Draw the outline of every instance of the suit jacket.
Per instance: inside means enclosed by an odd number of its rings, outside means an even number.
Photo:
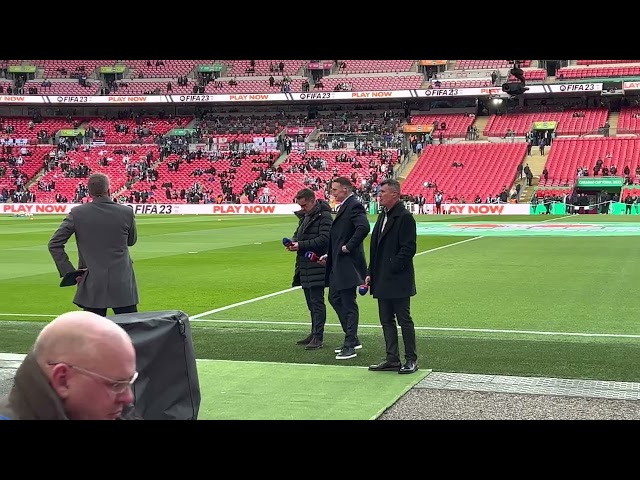
[[[139,299],[135,275],[128,247],[134,245],[137,240],[137,229],[133,211],[130,207],[118,204],[107,197],[98,197],[91,202],[74,207],[51,238],[47,246],[61,276],[75,269],[65,250],[65,244],[74,233],[78,251],[78,269],[86,268],[87,270],[77,287],[74,302],[77,306],[92,308],[112,308],[138,305]]]
[[[373,229],[370,245],[370,252],[368,272],[370,276],[370,293],[375,298],[385,299],[404,298],[416,295],[415,273],[413,262],[417,247],[417,240],[416,223],[413,216],[400,201],[387,212],[388,217],[384,231],[380,233],[384,219],[385,213],[381,213]]]
[[[334,219],[330,233],[326,273],[326,286],[332,286],[339,290],[356,287],[364,283],[367,267],[363,243],[370,231],[370,225],[363,205],[352,195],[345,200],[340,207]],[[345,244],[350,253],[343,253],[341,248]],[[329,284],[331,278],[333,285]],[[333,269],[333,276],[330,275]]]

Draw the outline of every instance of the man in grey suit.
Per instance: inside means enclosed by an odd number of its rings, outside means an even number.
[[[108,176],[98,173],[89,176],[87,188],[93,202],[75,206],[63,221],[48,243],[48,248],[61,276],[75,270],[64,248],[71,235],[75,234],[79,260],[78,270],[83,270],[83,274],[77,278],[77,289],[73,303],[87,311],[106,317],[107,308],[111,308],[115,314],[136,312],[139,301],[135,275],[128,247],[133,246],[137,240],[137,230],[133,210],[128,206],[117,204],[111,199]]]
[[[382,328],[386,350],[386,359],[380,363],[369,367],[370,371],[395,371],[401,374],[409,374],[418,371],[415,328],[410,312],[410,297],[416,295],[415,273],[413,261],[417,247],[417,235],[415,219],[411,212],[406,209],[401,198],[401,191],[399,181],[392,179],[387,179],[380,183],[379,204],[384,208],[373,229],[370,245],[369,266],[366,281],[370,286],[370,294],[378,301],[379,318]],[[396,320],[401,329],[404,346],[405,364],[401,365],[398,342],[398,334]]]
[[[358,286],[363,284],[367,269],[363,243],[370,231],[370,225],[364,207],[353,194],[353,186],[347,177],[337,177],[332,180],[331,187],[331,193],[339,205],[330,232],[328,253],[320,257],[320,261],[326,264],[325,282],[329,288],[328,299],[338,317],[345,335],[344,344],[335,349],[336,359],[344,360],[356,357],[356,350],[362,347],[358,337],[359,309],[356,300],[356,290]]]

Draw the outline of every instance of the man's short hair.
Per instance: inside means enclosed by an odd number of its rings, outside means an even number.
[[[354,187],[350,180],[347,177],[341,176],[333,179],[332,178],[332,183],[337,183],[344,187],[348,188],[351,192],[352,191]]]
[[[315,200],[315,194],[311,189],[305,188],[298,191],[295,197],[296,200],[303,199],[307,199],[305,200],[311,201]]]
[[[107,195],[109,190],[109,181],[108,177],[104,174],[100,173],[95,173],[90,176],[87,184],[89,195],[93,197],[102,196]]]
[[[388,184],[389,188],[398,193],[401,193],[401,188],[400,184],[397,180],[393,179],[385,179],[380,183],[380,187],[381,187]]]

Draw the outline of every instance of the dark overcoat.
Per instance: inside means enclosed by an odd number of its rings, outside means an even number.
[[[384,231],[380,233],[385,214],[384,211],[379,215],[371,236],[368,275],[370,275],[370,288],[369,292],[374,298],[389,299],[410,297],[416,294],[415,273],[413,259],[416,253],[417,243],[416,223],[414,217],[405,207],[401,200],[387,212],[388,218]]]

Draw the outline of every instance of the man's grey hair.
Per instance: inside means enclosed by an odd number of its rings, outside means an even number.
[[[385,179],[380,183],[380,187],[387,185],[394,191],[398,193],[401,193],[401,187],[400,182],[394,179]]]

